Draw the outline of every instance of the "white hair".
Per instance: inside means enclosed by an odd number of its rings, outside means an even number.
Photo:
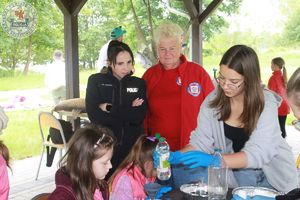
[[[170,22],[165,22],[161,24],[154,30],[154,41],[157,46],[161,40],[167,38],[174,38],[178,39],[178,42],[181,43],[183,34],[183,31],[180,26],[174,23]]]

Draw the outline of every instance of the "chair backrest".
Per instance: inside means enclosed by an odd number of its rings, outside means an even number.
[[[43,140],[44,143],[45,139],[45,135],[43,131],[45,130],[49,131],[49,129],[45,129],[46,127],[49,128],[51,127],[56,129],[59,130],[60,134],[64,144],[66,147],[66,142],[64,134],[63,129],[59,121],[58,120],[52,113],[48,112],[41,111],[39,114],[39,124],[41,136]]]
[[[33,197],[31,200],[47,200],[51,193],[43,193],[39,194]]]

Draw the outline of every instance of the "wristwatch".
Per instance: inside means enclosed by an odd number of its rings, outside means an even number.
[[[111,104],[107,104],[106,106],[106,110],[109,111],[111,110],[112,106]]]

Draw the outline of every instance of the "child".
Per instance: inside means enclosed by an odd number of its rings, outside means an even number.
[[[57,171],[55,176],[56,188],[49,198],[49,200],[65,199],[72,200],[87,200],[91,199],[100,200],[108,200],[109,198],[107,183],[103,180],[112,166],[110,160],[113,153],[113,148],[115,144],[115,140],[110,130],[106,128],[94,125],[88,125],[88,126],[78,129],[71,138],[68,144],[68,150],[60,162],[60,169]]]
[[[8,149],[4,143],[0,140],[0,182],[0,200],[4,199],[8,199],[9,191],[9,183],[7,167],[9,167],[10,169],[9,162],[9,153]],[[0,134],[2,133],[2,129],[6,128],[6,127],[8,120],[8,119],[4,112],[2,108],[0,106]]]
[[[292,75],[289,80],[287,86],[287,94],[289,102],[290,105],[295,117],[299,120],[300,120],[300,68],[298,68]]]
[[[282,133],[282,137],[285,138],[286,136],[285,124],[287,116],[288,115],[290,111],[287,100],[286,93],[287,77],[284,60],[281,57],[277,57],[272,59],[271,64],[271,68],[273,72],[273,73],[269,80],[268,84],[268,88],[273,91],[280,95],[282,99],[282,103],[278,109],[278,116],[280,127]]]
[[[111,200],[141,200],[146,199],[146,194],[144,190],[144,184],[155,181],[156,171],[153,165],[153,153],[155,148],[158,141],[153,137],[148,137],[144,135],[141,135],[136,142],[133,147],[131,151],[125,159],[119,166],[111,177],[109,181],[112,187]],[[171,189],[167,189],[163,193],[168,191]]]

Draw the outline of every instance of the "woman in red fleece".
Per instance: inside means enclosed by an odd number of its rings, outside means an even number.
[[[146,81],[146,89],[148,101],[148,110],[145,121],[145,132],[149,135],[154,135],[158,133],[167,140],[172,151],[179,150],[188,144],[191,132],[196,128],[197,122],[197,118],[201,104],[205,98],[214,88],[213,84],[209,75],[202,66],[196,63],[188,61],[182,53],[182,41],[183,31],[178,25],[170,22],[166,22],[159,25],[155,30],[154,37],[158,58],[158,63],[147,70],[142,78]]]
[[[282,99],[282,103],[278,109],[278,114],[279,122],[282,134],[282,137],[285,138],[286,136],[285,124],[286,120],[287,114],[289,114],[290,110],[287,99],[286,92],[287,79],[287,75],[285,67],[285,62],[281,57],[277,57],[272,59],[271,64],[271,68],[273,72],[273,73],[269,80],[268,84],[268,88],[273,91],[280,95]]]

